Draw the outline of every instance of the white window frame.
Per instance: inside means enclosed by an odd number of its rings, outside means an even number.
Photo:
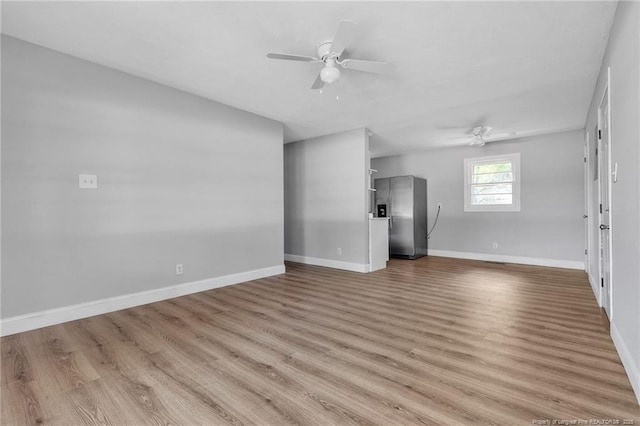
[[[469,158],[464,159],[464,212],[520,212],[521,208],[520,201],[520,188],[521,184],[520,163],[520,153],[514,153],[500,155]],[[473,172],[473,166],[480,164],[488,164],[509,161],[512,163],[512,170],[514,178],[512,189],[512,204],[492,205],[471,205],[471,183]]]

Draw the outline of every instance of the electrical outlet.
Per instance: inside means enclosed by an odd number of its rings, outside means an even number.
[[[97,189],[97,176],[95,175],[79,174],[79,188],[84,189]]]
[[[437,203],[437,208],[442,208],[442,203],[440,202]]]
[[[337,248],[337,255],[342,255],[342,250],[341,248]]]
[[[181,264],[176,264],[176,275],[182,275],[183,273],[183,265]]]
[[[493,249],[497,249],[498,248],[498,244],[497,242],[493,242]]]

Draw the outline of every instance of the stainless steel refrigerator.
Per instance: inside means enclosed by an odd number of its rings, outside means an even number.
[[[425,179],[408,176],[395,177],[375,179],[374,183],[375,193],[375,213],[377,217],[389,217],[389,252],[390,256],[413,259],[427,255],[427,183]]]

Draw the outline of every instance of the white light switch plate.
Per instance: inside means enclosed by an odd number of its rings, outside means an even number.
[[[96,175],[79,174],[79,188],[86,189],[95,189],[98,187],[97,182],[97,175]]]

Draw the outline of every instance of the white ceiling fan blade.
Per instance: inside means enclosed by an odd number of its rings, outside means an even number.
[[[319,59],[314,57],[297,55],[278,53],[268,53],[266,57],[273,59],[287,60],[307,62],[319,62]]]
[[[450,132],[456,132],[461,133],[459,132],[469,133],[470,129],[469,127],[437,127],[437,130],[441,131]]]
[[[352,21],[341,21],[332,41],[331,50],[335,55],[339,57],[343,52],[348,45],[352,42],[355,37],[356,32],[357,28],[357,24]]]
[[[363,60],[351,59],[345,59],[340,62],[340,64],[343,68],[355,70],[372,73],[383,74],[389,71],[391,67],[389,63],[384,62]]]
[[[452,140],[467,141],[474,137],[472,136],[474,135],[461,135],[463,136],[446,137],[445,140]]]
[[[311,88],[313,90],[321,89],[324,85],[324,83],[321,79],[321,75],[319,73]]]
[[[518,133],[514,132],[503,132],[501,133],[492,133],[487,136],[487,137],[491,139],[500,138],[507,138],[513,136],[514,136]]]

